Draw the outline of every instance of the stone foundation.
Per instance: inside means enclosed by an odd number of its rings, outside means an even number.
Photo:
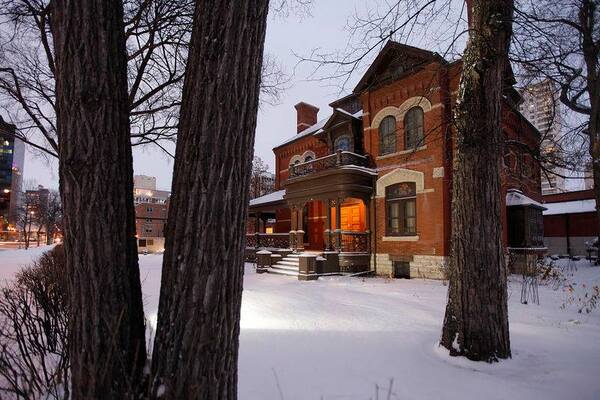
[[[396,256],[384,253],[379,253],[371,255],[371,269],[375,269],[378,276],[394,277],[394,261],[404,261],[409,263],[410,273],[410,278],[439,279],[447,279],[445,273],[445,264],[448,257],[440,256],[425,255],[403,256]]]

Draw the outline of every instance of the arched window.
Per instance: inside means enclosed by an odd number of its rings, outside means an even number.
[[[386,207],[386,236],[407,236],[416,234],[416,184],[413,182],[403,182],[386,187],[385,193]]]
[[[351,140],[349,135],[343,135],[338,137],[337,137],[334,142],[334,151],[337,152],[338,150],[345,151],[352,151],[352,145]]]
[[[304,162],[308,162],[313,160],[313,157],[311,155],[307,155],[304,160]]]
[[[423,146],[423,124],[424,116],[423,109],[417,106],[412,108],[405,114],[404,121],[405,143],[405,149],[412,149],[419,146]]]
[[[382,155],[394,153],[396,152],[396,119],[392,116],[386,116],[381,122],[379,126],[379,154]]]

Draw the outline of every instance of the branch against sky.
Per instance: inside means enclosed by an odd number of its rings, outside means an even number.
[[[356,10],[348,20],[345,29],[348,39],[345,47],[337,50],[329,50],[318,47],[311,50],[310,54],[295,54],[300,63],[307,63],[313,67],[308,79],[322,82],[338,87],[341,92],[348,91],[349,87],[370,64],[388,40],[427,48],[438,52],[443,57],[451,60],[460,55],[466,39],[466,13],[463,0],[379,0],[368,4],[364,10]]]
[[[584,0],[573,0],[558,3],[550,0],[521,0],[516,3],[514,19],[515,33],[510,55],[517,76],[522,86],[546,80],[552,82],[555,87],[556,101],[564,106],[560,109],[553,104],[555,111],[553,122],[560,127],[560,134],[552,140],[552,146],[560,156],[555,161],[568,169],[582,173],[586,171],[590,156],[589,148],[590,140],[589,131],[592,109],[590,90],[594,86],[598,87],[599,83],[590,84],[590,79],[595,80],[599,68],[600,34],[598,10],[584,23],[580,17],[580,13],[585,4],[593,4]],[[588,52],[592,61],[587,63],[584,52],[586,35],[592,43],[592,49]],[[541,132],[545,138],[549,132]]]
[[[128,78],[132,145],[153,145],[172,156],[167,143],[175,141],[181,101],[182,86],[193,17],[194,2],[190,0],[124,0],[124,19],[128,58]],[[50,29],[51,8],[48,0],[0,0],[0,110],[8,116],[7,120],[17,126],[16,136],[40,154],[57,158],[58,150],[55,101],[53,44]],[[283,91],[290,87],[291,79],[275,57],[267,55],[263,66],[261,88],[261,104],[278,105]],[[293,15],[300,18],[309,17],[313,0],[279,0],[272,3],[271,10],[276,17],[286,18]]]

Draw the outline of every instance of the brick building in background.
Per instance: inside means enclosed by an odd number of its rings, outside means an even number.
[[[594,190],[582,190],[544,196],[546,210],[544,212],[544,240],[550,254],[580,256],[586,254],[586,242],[590,242],[599,236]]]
[[[168,215],[168,211],[170,192],[156,189],[156,178],[143,175],[136,175],[134,178],[134,199],[136,219],[136,236],[138,240],[138,252],[161,252],[164,248],[164,241],[165,229]]]
[[[250,202],[250,217],[276,218],[274,235],[248,235],[249,246],[288,247],[297,250],[312,250],[325,257],[323,272],[351,272],[371,270],[383,276],[441,278],[450,251],[452,162],[455,136],[450,122],[452,105],[455,101],[461,72],[461,62],[448,62],[436,53],[389,41],[350,95],[331,103],[331,114],[322,120],[317,119],[318,108],[303,102],[297,104],[297,134],[274,148],[276,192]],[[502,218],[505,245],[519,251],[539,251],[543,243],[540,171],[533,159],[521,146],[507,146],[499,149],[504,155],[501,167],[502,190]],[[512,87],[515,78],[508,73],[503,108],[503,130],[507,138],[538,152],[539,131],[517,110],[522,97]],[[297,264],[293,256],[287,256],[271,270],[292,272]]]

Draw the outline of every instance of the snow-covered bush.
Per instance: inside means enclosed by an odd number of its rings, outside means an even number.
[[[31,399],[49,398],[54,399],[68,399],[69,366],[68,357],[68,308],[67,277],[63,247],[58,246],[44,254],[30,266],[19,272],[14,281],[2,288],[0,296],[0,398]]]

